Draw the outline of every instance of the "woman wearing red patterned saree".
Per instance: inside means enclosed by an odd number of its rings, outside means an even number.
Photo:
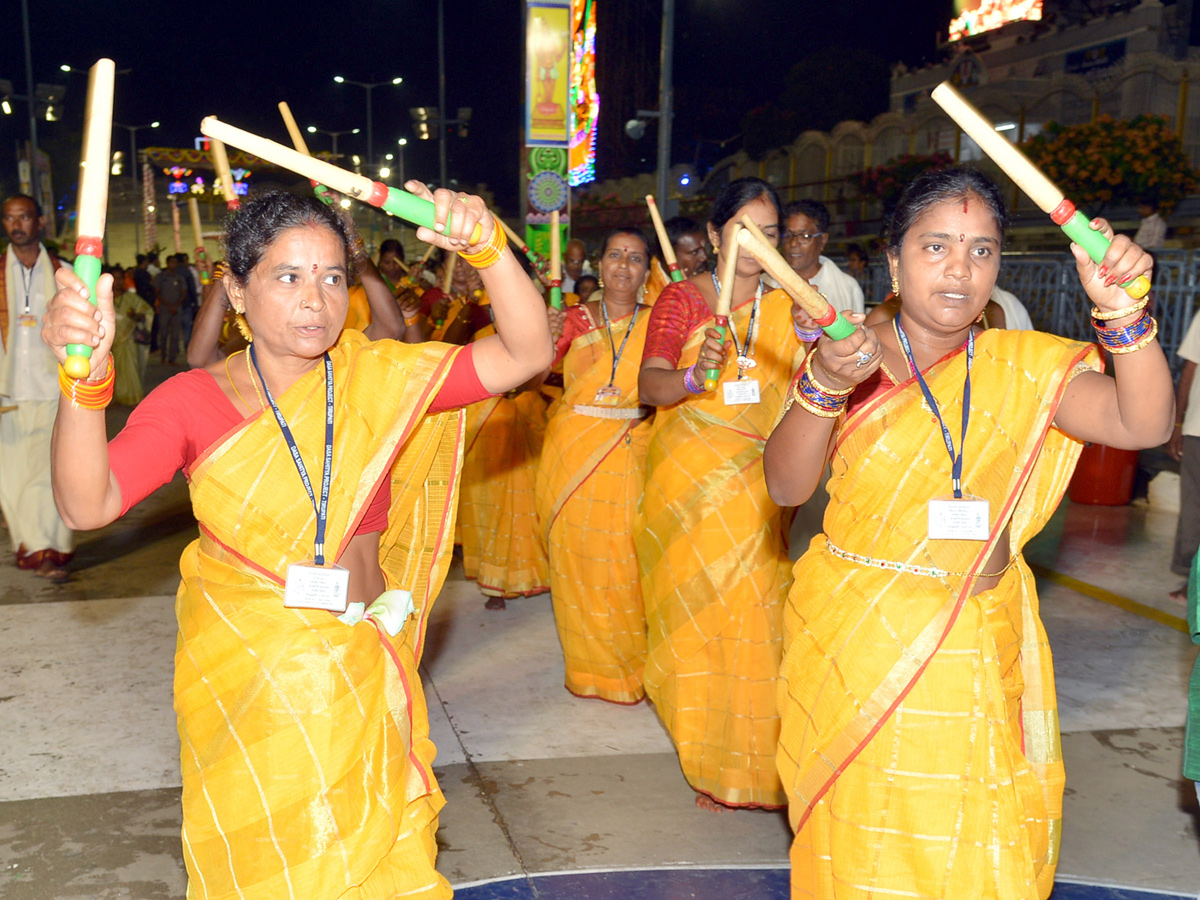
[[[1150,270],[1151,259],[1125,237],[1117,237],[1100,267],[1072,244],[1081,281],[1095,308],[1098,338],[1115,353],[1115,379],[1102,376],[1096,348],[1046,334],[976,328],[998,273],[1005,212],[997,187],[974,171],[959,169],[926,174],[909,186],[892,219],[887,253],[902,313],[877,331],[862,328],[840,342],[821,340],[794,383],[786,412],[767,444],[763,465],[772,495],[780,504],[804,502],[831,457],[830,497],[823,529],[797,564],[785,616],[785,653],[778,698],[783,722],[778,758],[795,836],[791,850],[793,898],[945,897],[1032,900],[1049,896],[1058,856],[1064,779],[1050,654],[1031,573],[1021,556],[1022,547],[1047,521],[1063,494],[1083,440],[1128,448],[1153,447],[1167,438],[1172,422],[1171,382],[1152,319],[1118,285]],[[1108,223],[1095,219],[1091,226],[1112,237]]]

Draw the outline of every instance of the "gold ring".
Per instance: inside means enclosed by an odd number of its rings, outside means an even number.
[[[469,199],[462,196],[454,198],[458,201],[469,205]]]

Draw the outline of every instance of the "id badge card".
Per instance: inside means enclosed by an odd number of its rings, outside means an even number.
[[[18,317],[19,326],[24,327],[35,327],[39,324],[37,316],[23,314]]]
[[[341,614],[347,609],[349,570],[337,565],[317,566],[312,560],[288,565],[284,597],[284,607],[319,609]]]
[[[929,539],[986,541],[989,536],[989,501],[967,496],[960,499],[952,497],[934,499],[929,502],[928,511],[928,535]]]
[[[621,389],[614,385],[607,385],[599,388],[596,393],[593,402],[595,406],[615,407],[619,404],[621,397]]]
[[[725,405],[755,404],[760,402],[760,383],[755,379],[740,379],[733,381],[723,382],[724,400]]]

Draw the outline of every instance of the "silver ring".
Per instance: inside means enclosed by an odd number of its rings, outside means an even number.
[[[869,353],[862,350],[859,350],[857,354],[857,360],[855,366],[857,368],[861,368],[869,364],[873,357],[873,353]]]

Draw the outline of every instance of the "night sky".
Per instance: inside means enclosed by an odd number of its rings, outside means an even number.
[[[115,121],[133,126],[161,120],[160,130],[138,132],[138,145],[192,146],[201,117],[211,113],[241,127],[287,142],[275,104],[287,99],[300,125],[335,130],[363,127],[364,133],[339,139],[339,152],[366,154],[366,92],[360,87],[333,83],[335,73],[366,83],[403,76],[403,85],[378,87],[373,91],[374,145],[377,158],[406,136],[405,175],[433,181],[437,176],[437,143],[414,141],[408,107],[437,104],[437,36],[435,0],[352,0],[328,4],[328,18],[321,22],[307,12],[311,4],[252,3],[164,4],[119,0],[86,5],[78,0],[30,0],[34,81],[66,84],[68,92],[62,121],[39,124],[39,141],[59,158],[79,142],[87,75],[60,73],[63,62],[84,70],[104,54],[132,73],[118,76]],[[789,67],[828,43],[870,50],[891,62],[920,63],[935,51],[935,35],[949,20],[951,1],[853,0],[828,4],[801,0],[677,0],[675,67],[678,103],[674,160],[692,160],[697,139],[722,140],[738,134],[743,112],[777,97]],[[469,105],[474,113],[469,136],[449,141],[449,175],[466,183],[487,182],[502,206],[515,207],[518,151],[521,137],[523,3],[518,0],[445,0],[448,109]],[[634,110],[604,100],[607,81],[611,98],[630,96],[629,72],[644,72],[637,86],[656,105],[661,4],[652,0],[596,0],[600,30],[605,28],[606,13],[621,22],[620,33],[601,38],[611,53],[598,61],[603,114],[623,122]],[[0,39],[0,76],[25,93],[24,51],[17,0],[9,0]],[[0,116],[0,188],[15,188],[14,142],[27,138],[25,106],[17,101],[13,116]],[[636,146],[600,162],[613,175],[612,159],[629,168],[644,157],[654,164],[654,131]],[[54,172],[55,191],[61,198],[75,180],[75,173]],[[311,150],[329,150],[329,137],[308,134]],[[117,129],[113,149],[128,149],[128,133]]]

